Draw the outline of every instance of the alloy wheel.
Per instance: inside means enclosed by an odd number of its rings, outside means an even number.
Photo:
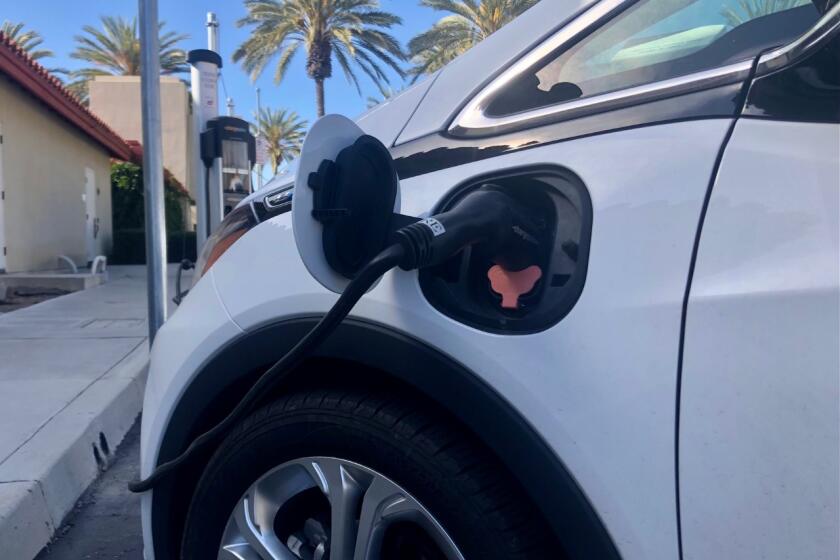
[[[218,554],[219,560],[464,560],[455,544],[435,517],[404,489],[380,473],[354,462],[330,457],[310,457],[287,462],[273,469],[254,482],[237,502],[227,522]]]

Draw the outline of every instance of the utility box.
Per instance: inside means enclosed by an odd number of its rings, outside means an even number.
[[[251,170],[256,159],[256,146],[255,137],[251,134],[249,122],[235,117],[221,116],[207,121],[205,131],[201,133],[201,158],[206,168],[213,168],[216,159],[221,159],[221,196],[223,216],[229,213],[243,199],[253,191],[251,180]]]

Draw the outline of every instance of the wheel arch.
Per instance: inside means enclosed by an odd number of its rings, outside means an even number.
[[[360,375],[366,385],[413,392],[434,402],[461,423],[489,448],[514,476],[543,515],[571,558],[619,558],[617,550],[599,517],[563,463],[517,410],[475,374],[451,358],[421,342],[385,326],[356,319],[348,319],[343,322],[309,361],[276,387],[265,401],[301,386],[331,386],[346,380],[349,375]],[[202,365],[173,410],[162,438],[158,456],[158,464],[174,458],[198,435],[216,423],[231,409],[257,376],[304,335],[317,321],[319,317],[304,317],[269,324],[236,338],[220,349]],[[152,526],[156,559],[163,560],[179,557],[180,540],[187,508],[202,471],[212,453],[210,449],[181,470],[161,482],[152,495]],[[339,376],[331,365],[341,364]]]

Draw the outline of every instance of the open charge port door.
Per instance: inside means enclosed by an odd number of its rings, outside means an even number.
[[[514,306],[505,302],[487,273],[496,265],[492,255],[486,253],[480,244],[469,247],[441,265],[420,271],[420,281],[423,292],[432,305],[446,315],[460,322],[489,332],[523,334],[542,331],[559,322],[573,307],[580,295],[585,281],[591,233],[592,209],[588,192],[578,177],[567,170],[556,167],[541,167],[498,173],[475,178],[455,190],[434,212],[440,212],[450,209],[469,192],[488,184],[496,185],[523,204],[537,225],[538,249],[529,257],[530,265],[539,267],[539,277],[530,290],[520,295]]]

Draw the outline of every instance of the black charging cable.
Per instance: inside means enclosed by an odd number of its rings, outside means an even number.
[[[195,263],[186,258],[181,261],[176,275],[175,290],[176,294],[172,299],[173,303],[180,305],[184,297],[188,294],[189,290],[182,290],[182,276],[184,271],[194,269],[195,267]]]
[[[533,262],[530,256],[537,247],[537,226],[529,219],[527,210],[516,200],[495,185],[487,185],[467,195],[452,209],[401,228],[395,232],[394,243],[378,254],[352,279],[335,304],[311,331],[300,340],[289,352],[262,374],[236,406],[221,422],[195,439],[181,455],[159,466],[145,479],[129,483],[129,490],[138,493],[150,490],[163,478],[186,462],[202,448],[224,433],[256,404],[260,398],[291,372],[319,346],[346,317],[360,299],[381,276],[398,266],[406,271],[440,264],[467,246],[482,243],[495,258],[496,262],[515,270]]]
[[[247,413],[263,394],[268,391],[299,365],[346,317],[359,300],[382,275],[399,265],[404,260],[405,250],[401,244],[395,244],[385,249],[370,262],[348,285],[335,304],[309,333],[302,338],[288,353],[262,374],[258,380],[231,412],[218,424],[194,440],[184,452],[174,459],[158,466],[146,479],[129,482],[129,491],[139,493],[152,489],[163,478],[186,462],[202,448],[224,433],[238,420]]]

